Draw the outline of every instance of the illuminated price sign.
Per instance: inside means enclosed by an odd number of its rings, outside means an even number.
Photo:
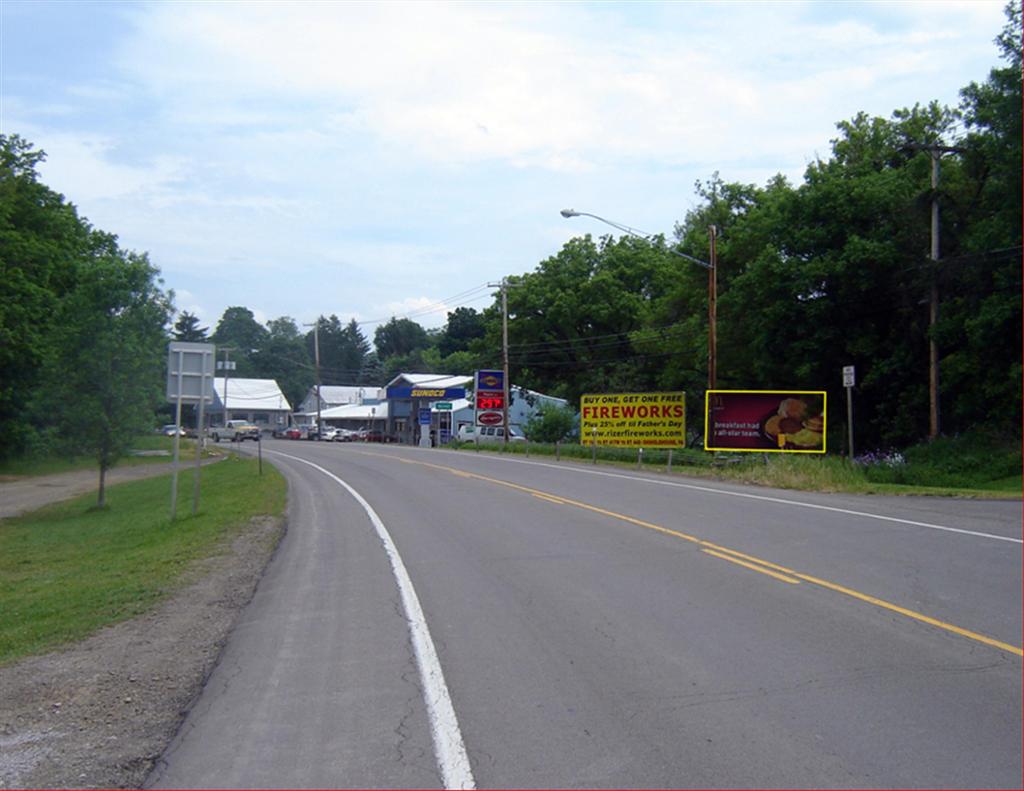
[[[482,391],[477,394],[476,399],[477,409],[481,411],[490,410],[503,410],[505,401],[503,392],[497,391],[498,392]]]

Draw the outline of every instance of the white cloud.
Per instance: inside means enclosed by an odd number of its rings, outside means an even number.
[[[143,7],[139,34],[122,55],[123,63],[160,95],[178,122],[229,126],[241,123],[276,123],[319,138],[333,124],[428,160],[456,165],[498,160],[522,167],[581,173],[613,158],[660,159],[670,163],[724,160],[739,148],[776,152],[789,146],[790,132],[817,114],[820,126],[839,120],[834,114],[848,96],[857,101],[884,90],[898,76],[940,70],[935,42],[944,40],[943,53],[956,48],[957,29],[924,27],[906,33],[887,30],[882,23],[845,19],[813,23],[800,19],[802,5],[772,4],[766,12],[743,4],[717,35],[703,36],[621,27],[596,40],[591,34],[593,6],[554,7],[424,3],[174,4]],[[750,117],[763,118],[765,131],[751,135]],[[259,109],[247,106],[255,95],[264,98]],[[905,13],[899,7],[879,6],[888,13]]]

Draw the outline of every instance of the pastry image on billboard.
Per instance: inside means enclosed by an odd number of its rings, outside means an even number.
[[[776,409],[765,416],[762,421],[762,432],[766,438],[780,449],[792,449],[811,450],[823,448],[824,442],[824,431],[823,400],[812,395],[800,397],[788,397],[781,400]]]
[[[706,401],[705,450],[728,450],[809,453],[824,453],[826,442],[826,393],[822,391],[748,391],[716,390],[707,392]]]

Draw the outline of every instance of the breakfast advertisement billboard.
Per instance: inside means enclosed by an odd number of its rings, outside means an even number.
[[[658,392],[651,393],[586,394],[581,396],[580,415],[581,421],[580,442],[585,445],[649,448],[669,448],[686,447],[685,419],[685,392]]]
[[[705,424],[705,449],[709,451],[727,451],[825,453],[826,391],[814,391],[709,390],[706,395]]]

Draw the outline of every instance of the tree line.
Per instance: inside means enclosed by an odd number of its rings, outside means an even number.
[[[928,434],[928,346],[933,339],[939,352],[941,426],[947,434],[981,428],[1019,436],[1021,421],[1021,167],[1021,7],[1011,2],[997,45],[1005,64],[963,88],[956,109],[933,103],[896,110],[888,119],[861,114],[840,123],[828,157],[812,161],[796,185],[779,175],[762,186],[726,181],[718,172],[696,184],[697,203],[668,237],[577,236],[529,272],[508,279],[510,375],[516,384],[571,400],[587,392],[686,390],[692,415],[701,415],[707,376],[707,271],[684,258],[708,259],[708,227],[717,228],[718,329],[717,386],[724,389],[826,390],[831,398],[830,448],[843,442],[841,368],[856,365],[857,447],[903,446]],[[65,199],[39,183],[35,169],[43,155],[17,136],[0,136],[0,428],[7,456],[58,441],[62,429],[87,411],[104,409],[114,396],[102,383],[115,371],[150,408],[159,401],[166,340],[210,341],[231,349],[237,375],[276,379],[294,406],[317,380],[314,339],[319,341],[321,383],[381,386],[401,371],[465,373],[502,364],[500,299],[481,311],[457,306],[440,329],[426,329],[411,319],[396,317],[374,329],[372,344],[356,321],[319,316],[315,331],[286,316],[262,324],[243,306],[228,307],[212,332],[187,311],[173,317],[172,300],[147,257],[119,249],[115,237],[92,228]],[[932,201],[941,207],[941,240],[939,262],[930,260]],[[91,356],[88,339],[106,337],[132,340]],[[941,146],[941,181],[931,189],[932,152]],[[937,318],[928,314],[932,286],[939,294]]]

